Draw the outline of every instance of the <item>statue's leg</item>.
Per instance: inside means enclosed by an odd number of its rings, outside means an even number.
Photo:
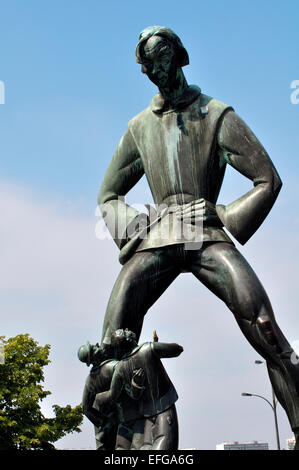
[[[287,414],[294,433],[299,431],[299,365],[295,358],[295,353],[277,325],[268,296],[256,275],[245,259],[234,246],[228,243],[220,242],[205,245],[198,253],[190,251],[188,254],[190,271],[216,295],[223,300],[233,313],[243,333],[258,353],[264,357],[267,363],[270,379],[277,397]]]
[[[145,420],[144,433],[143,439],[143,443],[140,449],[141,450],[151,450],[153,445],[153,432],[152,432],[154,424],[153,419],[150,417]]]
[[[115,450],[130,450],[131,445],[133,436],[133,430],[132,426],[129,425],[131,424],[120,424],[118,428],[118,430],[116,438]]]
[[[144,440],[145,426],[146,422],[146,418],[142,418],[144,419],[140,419],[136,420],[133,426],[133,436],[131,445],[130,450],[140,450],[143,448]]]
[[[117,433],[117,425],[113,425],[110,429],[106,429],[104,430],[100,427],[94,426],[95,434],[96,446],[96,450],[113,451],[115,448],[115,437]]]
[[[172,262],[172,260],[165,249],[158,249],[135,253],[131,259],[124,265],[114,285],[108,304],[104,321],[102,336],[102,342],[109,343],[111,333],[117,329],[122,328],[128,328],[135,332],[138,340],[141,330],[144,316],[147,311],[162,294],[178,275],[180,271]]]
[[[152,431],[153,435],[153,443],[152,450],[163,450],[174,451],[178,450],[178,425],[177,414],[175,405],[172,405],[169,409],[157,415],[155,423]]]

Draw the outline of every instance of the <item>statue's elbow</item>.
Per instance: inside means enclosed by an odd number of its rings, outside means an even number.
[[[101,188],[100,189],[98,195],[97,202],[100,207],[110,200],[112,199],[111,195],[108,191]]]
[[[279,193],[281,189],[283,184],[281,179],[279,175],[275,172],[275,174],[273,180],[273,193],[277,196]]]
[[[106,202],[106,192],[103,187],[103,185],[102,185],[99,190],[97,200],[98,205],[100,206]]]
[[[98,206],[100,206],[104,204],[105,200],[105,199],[101,193],[99,193],[97,198],[97,202]]]
[[[102,185],[99,191],[98,195],[97,202],[100,207],[102,206],[106,203],[111,201],[120,199],[121,197],[115,189],[111,187],[107,188],[107,186],[105,187]]]

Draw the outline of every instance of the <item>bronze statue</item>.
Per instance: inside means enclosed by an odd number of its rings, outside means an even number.
[[[119,394],[119,407],[113,402],[105,404],[99,408],[95,402],[97,394],[109,390],[114,371],[119,361],[116,358],[113,349],[87,343],[79,348],[78,355],[80,361],[93,366],[86,380],[83,394],[82,405],[82,409],[84,414],[91,422],[94,426],[96,445],[97,450],[111,451],[115,450],[127,450],[129,437],[130,427],[127,423],[136,423],[135,428],[142,428],[143,423],[139,424],[143,417],[139,410],[138,400],[143,391],[141,387],[137,385],[140,374],[133,374],[130,386],[126,390],[122,390]],[[143,432],[133,438],[132,432],[130,442],[132,449],[140,447],[143,442]]]
[[[266,151],[250,129],[234,111],[232,107],[202,93],[199,87],[187,84],[182,68],[189,63],[188,53],[175,33],[166,27],[154,26],[142,30],[136,50],[136,59],[142,70],[160,91],[152,100],[149,107],[132,119],[113,156],[103,180],[98,199],[106,224],[120,250],[120,261],[123,266],[111,293],[104,321],[102,343],[109,345],[112,331],[127,327],[139,338],[145,313],[181,272],[191,272],[209,289],[223,301],[233,313],[244,335],[258,353],[266,359],[271,382],[277,397],[286,412],[299,447],[299,365],[290,359],[294,352],[276,323],[270,302],[264,288],[251,267],[237,249],[223,226],[242,244],[246,243],[263,222],[273,205],[282,186],[280,178]],[[227,164],[252,181],[254,187],[248,192],[227,206],[216,204]],[[156,205],[156,213],[140,214],[125,203],[124,197],[145,173]],[[190,242],[178,232],[180,221],[190,228],[203,225],[198,237]],[[168,224],[168,237],[163,236],[163,227]]]
[[[109,359],[106,352],[107,348],[98,346],[98,344],[94,345],[87,343],[79,348],[78,353],[78,357],[80,361],[85,363],[88,367],[92,364],[93,366],[86,380],[83,394],[82,405],[82,410],[84,414],[91,422],[94,426],[96,445],[97,450],[111,451],[115,449],[118,424],[119,424],[116,405],[112,404],[102,409],[101,412],[92,407],[97,393],[109,389],[115,366],[118,364],[118,360]]]
[[[178,450],[178,427],[175,403],[179,397],[162,364],[160,358],[171,357],[177,357],[184,349],[176,343],[160,343],[154,333],[154,342],[145,343],[139,346],[136,341],[136,334],[126,329],[113,332],[111,336],[111,347],[87,344],[79,348],[78,353],[79,359],[89,365],[94,364],[85,383],[82,403],[83,413],[94,424],[97,450]]]
[[[160,358],[178,357],[183,351],[183,347],[175,343],[148,342],[138,345],[135,339],[135,334],[127,329],[121,329],[111,334],[111,346],[115,348],[116,356],[121,358],[114,370],[110,390],[96,394],[95,405],[100,408],[115,403],[125,412],[126,403],[123,403],[122,395],[124,390],[129,390],[130,395],[132,386],[141,392],[135,398],[138,402],[138,407],[143,419],[136,419],[131,422],[124,422],[118,433],[124,435],[122,428],[126,428],[127,442],[123,439],[123,449],[152,450],[169,450],[174,451],[178,449],[178,427],[175,403],[179,397],[164,368]],[[136,444],[136,434],[139,439],[139,445]]]

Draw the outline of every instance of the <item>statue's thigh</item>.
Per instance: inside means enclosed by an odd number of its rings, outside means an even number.
[[[111,331],[120,328],[127,328],[132,329],[139,336],[140,330],[144,316],[147,311],[163,293],[176,277],[179,273],[178,268],[172,263],[170,258],[164,254],[162,250],[155,250],[137,253],[125,264],[120,273],[113,288],[108,304],[105,318],[103,336],[109,335]]]
[[[234,245],[224,242],[218,242],[208,245],[201,250],[200,256],[198,256],[192,261],[191,272],[229,307],[237,317],[243,318],[249,320],[258,315],[262,308],[267,310],[268,315],[272,316],[273,314],[270,302],[266,293],[261,283],[253,270],[247,261],[235,247]]]
[[[171,262],[171,258],[162,250],[149,250],[136,253],[124,266],[121,271],[113,289],[115,295],[122,297],[124,301],[133,297],[141,299],[143,303],[150,302],[149,297],[154,299],[164,291],[179,273],[178,268]]]
[[[133,432],[133,427],[132,427],[128,425],[120,424],[118,428],[118,430],[116,440],[116,444],[115,449],[118,450],[130,450],[131,444],[132,444]]]
[[[157,415],[152,431],[153,435],[153,450],[177,450],[178,446],[178,425],[176,409],[175,404],[167,410]]]

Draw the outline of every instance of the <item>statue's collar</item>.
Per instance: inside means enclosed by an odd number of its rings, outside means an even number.
[[[90,371],[90,374],[91,376],[96,375],[98,374],[103,365],[107,364],[108,363],[113,363],[113,367],[115,367],[118,363],[119,361],[115,359],[111,358],[112,359],[108,359],[100,363],[96,364],[95,363]]]
[[[161,114],[179,111],[185,108],[195,101],[201,93],[201,89],[197,86],[193,85],[189,85],[184,91],[181,96],[177,99],[175,103],[170,106],[167,100],[166,101],[160,93],[154,96],[151,102],[150,107],[153,112],[157,114]]]
[[[122,358],[122,360],[124,360],[130,357],[136,353],[143,345],[142,343],[141,345],[137,345],[129,352],[125,354]]]

